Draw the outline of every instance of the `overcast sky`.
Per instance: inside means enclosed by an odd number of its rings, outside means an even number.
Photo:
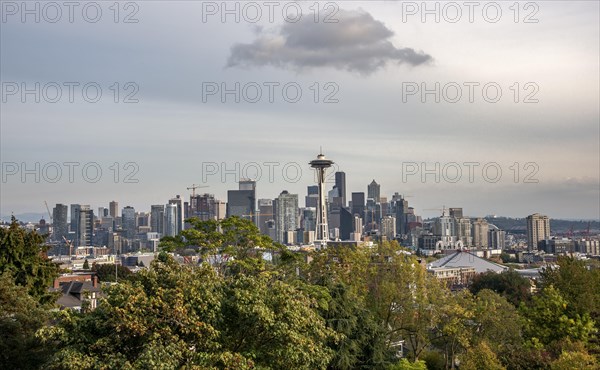
[[[307,163],[322,149],[347,176],[347,192],[364,191],[373,178],[381,185],[382,195],[405,194],[420,215],[434,216],[442,206],[463,207],[466,215],[481,216],[489,214],[522,217],[538,211],[554,218],[600,218],[599,7],[598,1],[538,1],[513,6],[513,2],[481,2],[471,10],[462,3],[428,2],[429,10],[439,7],[439,22],[421,9],[421,2],[369,1],[303,2],[299,11],[294,4],[257,2],[250,6],[229,2],[225,10],[221,2],[165,1],[121,3],[118,13],[112,2],[80,3],[72,9],[46,7],[45,3],[27,2],[31,9],[39,5],[39,16],[25,13],[20,2],[2,2],[0,65],[2,95],[0,135],[2,171],[0,214],[44,211],[43,203],[80,203],[106,207],[111,199],[144,212],[178,194],[188,197],[188,186],[199,183],[210,187],[197,190],[212,193],[226,201],[226,190],[237,188],[236,176],[262,174],[257,186],[258,198],[274,198],[284,189],[300,195],[302,205],[307,186],[315,182]],[[23,89],[39,90],[39,103],[34,93],[22,95]],[[434,94],[439,82],[439,102]],[[75,170],[69,181],[69,166]],[[96,99],[96,87],[103,91]]]

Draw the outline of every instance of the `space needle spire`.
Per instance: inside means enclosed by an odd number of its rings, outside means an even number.
[[[323,155],[321,150],[316,159],[309,162],[312,168],[315,168],[317,172],[317,177],[319,193],[319,201],[317,210],[316,231],[316,239],[315,244],[324,247],[329,239],[327,216],[327,210],[326,205],[324,184],[325,182],[325,175],[326,169],[330,167],[334,162],[328,159]]]

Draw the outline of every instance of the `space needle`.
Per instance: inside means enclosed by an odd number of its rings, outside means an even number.
[[[322,154],[318,154],[317,158],[309,163],[311,167],[316,169],[318,178],[319,196],[319,200],[317,212],[316,229],[316,238],[315,245],[320,245],[321,247],[325,247],[329,238],[327,216],[327,212],[324,188],[325,176],[326,169],[330,167],[334,162],[328,159]]]

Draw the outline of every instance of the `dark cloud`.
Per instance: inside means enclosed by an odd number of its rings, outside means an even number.
[[[381,22],[376,20],[368,13],[362,10],[356,11],[340,10],[336,15],[337,23],[314,22],[313,16],[304,16],[298,23],[288,23],[271,33],[261,30],[255,41],[249,44],[237,44],[232,47],[227,66],[262,66],[269,65],[283,68],[300,69],[318,67],[331,67],[342,70],[356,71],[365,75],[385,66],[388,62],[405,63],[415,66],[431,61],[431,56],[422,52],[418,52],[411,48],[397,48],[388,40],[395,34]]]

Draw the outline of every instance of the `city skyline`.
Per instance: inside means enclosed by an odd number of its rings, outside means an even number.
[[[24,163],[27,170],[57,162],[63,169],[62,181],[36,183],[31,175],[22,183],[19,171],[0,184],[0,215],[43,210],[44,199],[52,204],[85,201],[95,205],[116,197],[137,208],[177,194],[186,195],[186,187],[200,182],[221,198],[236,182],[202,181],[202,163],[266,163],[300,163],[305,174],[298,183],[258,181],[258,197],[271,197],[284,189],[297,194],[313,180],[305,163],[321,145],[347,175],[347,189],[361,190],[374,178],[382,185],[381,194],[410,193],[419,208],[430,208],[448,203],[461,204],[475,214],[525,215],[537,211],[566,218],[597,219],[600,199],[598,54],[600,53],[599,2],[569,1],[567,11],[561,2],[538,2],[535,14],[521,4],[518,15],[509,3],[498,3],[502,11],[499,21],[482,15],[482,4],[476,9],[472,23],[462,3],[462,18],[454,23],[442,9],[437,15],[407,14],[406,2],[333,2],[337,23],[324,23],[326,8],[313,15],[308,3],[302,3],[304,17],[296,24],[282,18],[280,8],[271,22],[265,8],[262,19],[252,24],[244,13],[236,23],[234,16],[208,15],[201,2],[157,2],[139,2],[134,23],[124,23],[125,8],[119,13],[121,22],[115,23],[108,3],[101,3],[103,18],[94,24],[81,19],[35,22],[33,16],[8,15],[2,23],[0,65],[4,93],[0,118],[0,154],[3,174],[13,173],[11,165]],[[425,163],[429,165],[474,162],[499,164],[503,173],[499,183],[486,183],[479,174],[474,182],[421,182],[415,175],[402,182],[402,164]],[[97,163],[103,172],[97,184],[83,181],[80,171],[71,184],[65,162]],[[103,93],[100,100],[92,104],[94,88],[99,86]],[[502,89],[501,101],[491,103],[496,87]],[[222,96],[218,91],[235,89],[239,83],[239,92]],[[294,90],[300,88],[303,98],[294,104]],[[62,91],[61,100],[53,104],[57,85]],[[515,161],[520,171],[518,181],[513,180]],[[138,183],[125,183],[125,177],[132,174]],[[525,177],[531,174],[538,183],[524,183]],[[460,102],[452,102],[458,88],[462,93]],[[69,85],[74,87],[73,103],[69,101]],[[252,102],[258,88],[263,100]],[[261,49],[274,44],[274,54]],[[119,169],[118,182],[114,182],[116,162]],[[476,90],[471,103],[469,85]],[[276,89],[270,102],[269,85]],[[308,52],[321,62],[306,58]],[[87,84],[89,95],[81,95]]]

